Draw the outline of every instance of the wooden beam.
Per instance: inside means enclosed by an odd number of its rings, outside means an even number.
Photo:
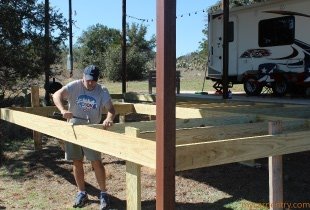
[[[269,175],[269,203],[272,204],[283,204],[283,172],[282,155],[277,155],[279,156],[272,156],[268,157]],[[272,135],[278,134],[282,132],[283,130],[283,126],[281,121],[272,121],[274,122],[269,122],[269,134]],[[272,205],[269,210],[281,210],[284,208],[277,205]]]
[[[130,102],[150,102],[152,103],[156,101],[156,96],[154,95],[146,94],[142,94],[131,92],[127,92],[124,96],[125,101]]]
[[[204,167],[217,165],[238,162],[248,160],[261,158],[278,155],[288,154],[310,150],[309,138],[310,132],[308,129],[307,131],[303,131],[291,133],[276,135],[277,136],[269,135],[259,136],[243,138],[222,140],[209,142],[181,145],[177,145],[176,158],[176,170],[179,171]]]
[[[203,104],[199,103],[189,103],[187,104],[178,104],[178,107],[191,108],[201,109],[205,109],[217,111],[221,111],[228,112],[240,110],[246,110],[249,112],[254,109],[269,108],[277,106],[273,104],[259,104],[254,106],[253,104],[249,103],[206,103]]]
[[[126,115],[124,114],[132,113],[134,112],[134,108],[133,104],[129,103],[114,103],[114,106],[117,114]]]
[[[263,115],[271,117],[276,117],[295,118],[305,118],[309,119],[310,117],[310,113],[309,106],[300,105],[296,105],[296,106],[273,107],[257,108],[254,106],[252,110],[243,109],[239,109],[234,111],[236,114],[236,112],[241,114],[242,113],[248,113],[260,115]],[[225,112],[223,111],[223,113],[227,113]]]
[[[79,125],[73,126],[72,124],[62,121],[22,112],[5,108],[1,108],[1,119],[45,134],[92,149],[98,151],[145,166],[152,168],[155,168],[156,155],[155,154],[156,146],[155,142],[143,139],[123,135],[100,129],[93,128],[86,125]]]
[[[180,119],[176,119],[176,128],[178,129],[185,128],[200,127],[211,126],[215,126],[233,124],[249,123],[253,123],[257,121],[257,119],[256,115],[248,114],[241,114],[243,115],[235,116],[237,115],[232,116],[228,115],[229,116],[213,116],[202,118],[198,118]]]
[[[176,130],[176,144],[178,145],[185,144],[189,144],[201,142],[207,142],[212,141],[229,139],[247,137],[263,135],[268,135],[268,122],[260,122],[258,123],[239,124],[216,126],[210,126],[197,128],[183,129]],[[283,122],[283,129],[288,132],[289,131],[303,130],[308,129],[307,120],[292,120]],[[140,135],[141,138],[151,140],[155,140],[155,132],[142,132]]]
[[[216,117],[220,117],[224,115],[222,114],[225,114],[225,116],[237,116],[241,115],[237,113],[223,113],[222,111],[217,112],[217,111],[208,110],[192,108],[176,107],[176,118],[182,119],[199,118]],[[156,105],[140,104],[134,104],[134,109],[135,113],[145,114],[148,115],[156,115]]]
[[[59,111],[56,106],[49,106],[45,107],[19,107],[9,108],[12,110],[16,110],[42,116],[51,117],[54,111]],[[115,111],[116,109],[116,114],[124,115],[129,113],[133,113],[134,111],[134,109],[133,104],[129,103],[114,103]],[[106,110],[104,110],[104,113],[106,113]]]
[[[46,107],[10,107],[10,110],[14,110],[24,112],[33,114],[41,116],[50,117],[51,117],[54,111],[58,111],[57,107],[55,106],[48,106]]]
[[[255,123],[257,118],[256,115],[252,115],[244,114],[245,115],[235,116],[216,117],[204,118],[181,119],[176,119],[176,127],[177,129],[188,128],[198,127],[215,126],[232,124],[251,123]],[[119,133],[125,133],[125,128],[126,126],[130,127],[134,127],[140,130],[140,132],[153,131],[157,130],[156,129],[156,122],[154,121],[142,121],[138,122],[132,122],[118,123],[114,124],[114,126],[109,128],[109,131],[111,131]],[[103,125],[99,124],[93,124],[88,126],[92,127],[99,128],[101,129]]]

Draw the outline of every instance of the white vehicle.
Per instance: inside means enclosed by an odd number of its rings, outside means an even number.
[[[280,96],[284,96],[291,87],[297,87],[303,89],[310,86],[310,75],[309,71],[310,65],[310,0],[273,0],[263,3],[257,3],[253,5],[233,8],[230,11],[228,29],[229,51],[228,79],[230,84],[244,84],[244,90],[249,95],[259,95],[264,86],[272,88],[274,94]],[[209,51],[207,79],[210,79],[216,82],[213,87],[218,90],[222,90],[223,48],[223,11],[218,11],[209,15],[208,27]]]

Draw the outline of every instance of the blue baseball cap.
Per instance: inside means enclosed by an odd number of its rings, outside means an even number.
[[[84,75],[86,80],[89,80],[98,81],[99,73],[99,68],[94,65],[91,65],[87,66],[84,70]]]

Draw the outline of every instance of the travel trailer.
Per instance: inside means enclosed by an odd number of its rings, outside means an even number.
[[[310,65],[310,0],[271,0],[264,3],[257,3],[250,6],[243,6],[230,9],[228,28],[229,53],[228,66],[228,80],[230,85],[237,84],[243,84],[246,95],[259,95],[265,86],[277,96],[283,96],[292,88],[304,90],[310,86],[310,75],[309,71]],[[223,10],[208,14],[208,30],[209,50],[207,78],[215,82],[213,87],[218,90],[222,90],[223,50]]]

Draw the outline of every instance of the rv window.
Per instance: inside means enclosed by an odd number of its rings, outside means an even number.
[[[259,22],[259,46],[262,47],[276,46],[283,45],[289,45],[293,43],[294,42],[295,30],[295,20],[293,16],[287,16],[285,17],[276,18],[265,20],[263,20]]]
[[[233,42],[234,40],[234,22],[229,22],[228,25],[228,42]]]

